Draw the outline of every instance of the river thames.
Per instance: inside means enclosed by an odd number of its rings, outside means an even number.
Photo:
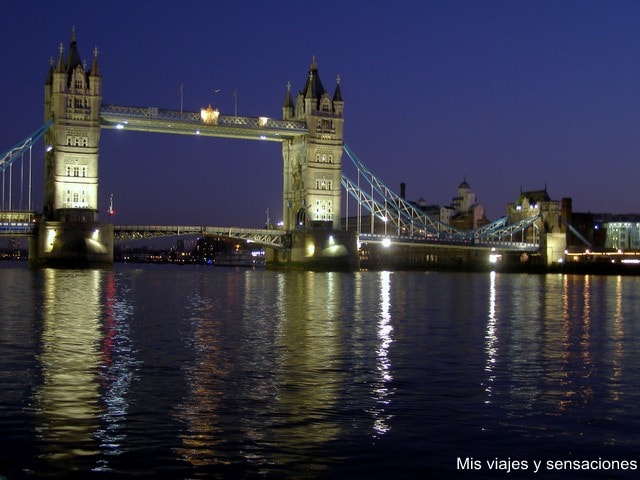
[[[310,273],[196,266],[116,265],[110,270],[29,270],[24,261],[0,263],[0,474],[7,478],[289,478],[293,479],[336,478],[632,478],[640,469],[640,277],[579,275],[411,272]]]

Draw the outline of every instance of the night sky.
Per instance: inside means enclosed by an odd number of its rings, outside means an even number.
[[[293,94],[302,89],[314,54],[324,87],[332,94],[339,74],[345,106],[345,141],[380,179],[395,190],[405,181],[409,200],[423,199],[429,204],[449,205],[465,178],[492,220],[502,216],[521,190],[546,189],[552,198],[573,197],[574,212],[640,213],[640,3],[636,1],[313,1],[170,1],[49,2],[3,1],[0,35],[1,153],[7,150],[43,124],[43,94],[50,57],[57,58],[60,41],[68,49],[74,25],[81,57],[90,65],[95,46],[103,80],[103,103],[180,109],[179,86],[184,85],[184,110],[197,111],[211,103],[224,114],[234,114],[233,91],[237,91],[237,115],[281,117],[287,82],[291,81]],[[117,224],[167,224],[263,227],[268,207],[273,222],[282,216],[282,161],[280,144],[274,143],[103,130],[100,145],[100,218],[105,221],[110,194],[114,194]],[[35,206],[42,209],[43,144],[35,155]],[[356,177],[344,154],[344,174]]]

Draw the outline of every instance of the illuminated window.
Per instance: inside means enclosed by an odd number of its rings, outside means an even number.
[[[332,190],[332,180],[324,179],[318,179],[320,180],[316,180],[316,189],[319,190]]]
[[[333,158],[332,154],[328,153],[316,153],[316,162],[321,163],[333,163]]]
[[[76,191],[68,189],[65,196],[65,206],[68,208],[88,208],[86,190]]]
[[[322,99],[321,100],[320,110],[323,112],[330,112],[331,110],[331,101],[328,95],[323,95]]]
[[[317,127],[318,131],[323,132],[327,132],[331,133],[334,132],[333,120],[329,119],[319,119],[317,125]]]
[[[316,200],[315,211],[315,220],[333,220],[332,201],[330,200]]]
[[[86,165],[66,165],[65,172],[66,176],[73,177],[87,177],[88,169]]]

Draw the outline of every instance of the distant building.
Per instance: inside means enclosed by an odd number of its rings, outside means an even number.
[[[594,228],[604,240],[603,245],[604,249],[619,250],[640,250],[640,214],[594,214]]]
[[[439,215],[441,222],[463,230],[471,230],[482,226],[488,223],[483,206],[477,202],[476,194],[472,192],[465,178],[458,188],[458,195],[452,199],[451,205],[441,207]]]
[[[573,212],[570,221],[573,228],[587,242],[587,246],[595,250],[614,251],[640,251],[640,214],[585,213],[579,213]],[[585,247],[585,242],[573,232],[567,232],[567,243],[570,248],[581,250]]]

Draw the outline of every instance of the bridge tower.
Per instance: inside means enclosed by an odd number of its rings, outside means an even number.
[[[97,57],[99,52],[94,48],[92,66],[88,69],[80,57],[74,30],[66,57],[63,57],[64,47],[60,44],[57,62],[51,61],[49,72],[45,83],[44,110],[45,121],[54,118],[54,124],[44,137],[46,142],[43,220],[37,225],[30,250],[30,262],[35,266],[60,264],[65,265],[75,264],[88,265],[111,264],[113,259],[113,225],[98,223],[98,168],[102,82]]]
[[[290,84],[288,84],[283,109],[283,119],[307,123],[307,133],[284,141],[282,146],[283,166],[283,228],[292,234],[291,248],[286,258],[280,258],[276,252],[273,259],[267,258],[267,266],[277,267],[281,265],[311,269],[354,269],[358,266],[357,236],[352,232],[341,231],[341,188],[344,121],[344,105],[338,76],[333,96],[326,91],[319,76],[315,56],[311,64],[303,90],[296,95],[295,102],[292,97]]]
[[[298,93],[294,102],[288,84],[283,109],[283,119],[307,122],[308,134],[283,142],[283,208],[284,228],[292,231],[323,225],[329,228],[340,230],[341,184],[344,114],[344,105],[338,76],[333,97],[325,90],[318,73],[317,62],[313,57],[304,89]]]

